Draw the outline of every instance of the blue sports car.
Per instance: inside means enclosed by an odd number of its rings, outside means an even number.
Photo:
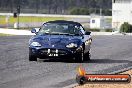
[[[89,53],[92,40],[91,36],[91,32],[85,31],[85,30],[81,24],[77,22],[61,20],[57,20],[55,21],[50,21],[43,24],[39,30],[33,29],[32,28],[31,32],[37,34],[33,36],[32,36],[30,40],[29,41],[29,61],[37,61],[37,58],[41,59],[52,58],[61,58],[72,59],[78,62],[83,62],[85,60],[90,60],[90,53]]]

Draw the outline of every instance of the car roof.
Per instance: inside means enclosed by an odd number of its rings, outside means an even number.
[[[75,25],[82,26],[80,23],[72,21],[60,20],[57,20],[53,21],[49,21],[45,23],[62,23],[71,24]]]

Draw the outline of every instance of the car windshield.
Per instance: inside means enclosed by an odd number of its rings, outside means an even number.
[[[72,35],[79,35],[79,32],[80,30],[78,26],[71,24],[55,23],[47,23],[45,24],[41,27],[39,32],[38,33],[39,35],[48,34],[59,34]]]

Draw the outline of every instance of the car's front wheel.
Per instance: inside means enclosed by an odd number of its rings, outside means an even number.
[[[75,58],[76,62],[83,62],[84,60],[84,49],[82,48],[81,52],[76,55]]]
[[[33,56],[34,55],[29,55],[29,61],[37,61],[37,57]]]
[[[31,50],[29,48],[29,61],[37,61],[37,57],[33,55]]]
[[[84,58],[85,61],[90,61],[91,56],[90,52],[86,52],[88,53],[85,53]]]

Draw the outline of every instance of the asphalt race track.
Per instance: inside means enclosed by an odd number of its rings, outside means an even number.
[[[75,63],[68,60],[59,59],[45,60],[46,61],[30,62],[28,60],[28,41],[31,36],[12,36],[8,37],[0,37],[0,88],[61,88],[69,85],[75,83],[75,78],[77,71],[77,67],[81,64],[79,63]],[[87,62],[85,62],[81,65],[86,69],[87,73],[98,73],[102,74],[107,73],[115,73],[118,71],[132,67],[132,36],[117,36],[111,35],[113,36],[93,36],[93,41],[92,45],[91,54],[92,54],[91,61]]]

